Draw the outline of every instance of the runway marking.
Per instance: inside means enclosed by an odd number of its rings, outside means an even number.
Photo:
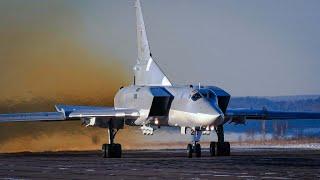
[[[248,175],[246,176],[238,176],[236,177],[243,178],[256,178],[258,176],[252,176]]]
[[[281,177],[261,177],[261,179],[277,179],[281,180],[286,179],[284,180],[288,179],[292,179],[293,178]]]
[[[86,169],[87,172],[94,172],[96,170],[92,169]]]
[[[215,174],[222,174],[227,173],[229,172],[219,171],[209,171]]]
[[[57,169],[62,170],[66,170],[70,168],[66,168],[62,167]]]
[[[212,176],[221,177],[227,177],[232,175],[222,174],[218,175],[220,174],[215,174]]]
[[[271,172],[266,172],[265,175],[272,175],[277,174],[279,173]]]

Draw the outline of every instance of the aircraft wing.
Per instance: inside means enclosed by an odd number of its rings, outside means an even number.
[[[135,118],[139,117],[139,113],[137,110],[133,109],[125,109],[127,108],[121,109],[116,109],[113,107],[106,107],[86,106],[76,106],[60,105],[56,105],[56,107],[57,111],[62,112],[66,115],[67,118],[83,118],[88,117],[86,118],[95,117],[105,117],[114,118],[112,117],[119,118],[117,117],[124,118],[128,118],[132,117]]]
[[[308,119],[319,119],[320,121],[320,113],[306,112],[291,112],[273,111],[269,111],[266,109],[259,110],[251,109],[228,109],[226,113],[225,114],[225,122],[233,122],[237,124],[244,124],[247,119],[250,120],[275,120],[273,119],[279,120]]]
[[[0,123],[3,122],[14,122],[33,121],[58,121],[65,120],[64,114],[59,112],[37,112],[33,113],[23,113],[5,114],[0,114]]]
[[[78,120],[82,118],[102,117],[109,118],[139,118],[139,111],[132,109],[116,109],[113,107],[108,107],[86,106],[82,106],[60,105],[56,105],[55,107],[57,111],[55,112],[42,112],[24,113],[2,114],[0,114],[0,122],[15,122],[38,121],[51,121],[74,120]]]

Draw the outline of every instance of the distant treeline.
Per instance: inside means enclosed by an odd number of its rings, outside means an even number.
[[[300,96],[292,96],[291,98],[289,97],[284,98],[280,97],[279,98],[275,97],[269,97],[271,98],[265,97],[235,97],[231,98],[229,108],[245,108],[258,109],[267,108],[268,110],[281,111],[301,111],[316,112],[320,112],[320,96],[309,98],[304,99],[302,98],[296,98]]]

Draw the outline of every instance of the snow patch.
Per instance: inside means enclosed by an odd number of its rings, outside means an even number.
[[[293,144],[277,145],[234,145],[231,147],[236,148],[240,148],[238,149],[245,148],[273,148],[290,149],[310,149],[319,150],[320,148],[320,143],[310,143],[308,144]]]

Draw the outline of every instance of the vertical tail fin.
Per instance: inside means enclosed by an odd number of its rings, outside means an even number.
[[[137,31],[138,56],[137,63],[134,68],[135,78],[135,83],[136,85],[163,86],[171,86],[171,83],[153,59],[150,50],[145,27],[141,8],[140,1],[136,0],[135,5],[136,9]]]

